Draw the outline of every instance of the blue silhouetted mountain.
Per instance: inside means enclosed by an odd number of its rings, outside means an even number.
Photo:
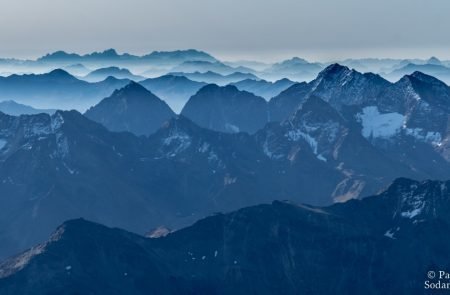
[[[163,51],[155,51],[149,54],[142,57],[142,59],[151,61],[155,61],[161,64],[172,64],[176,63],[180,64],[186,61],[198,61],[215,62],[218,60],[206,52],[193,49],[189,49],[187,50]]]
[[[192,73],[184,72],[173,72],[169,75],[183,76],[191,80],[211,84],[215,84],[223,86],[228,84],[233,83],[247,79],[259,80],[259,78],[253,74],[247,73],[235,72],[227,75],[223,75],[210,71],[205,72],[190,72]]]
[[[52,114],[57,110],[45,109],[37,109],[27,105],[17,103],[17,102],[10,100],[6,101],[1,101],[0,104],[0,112],[10,115],[14,116],[25,115],[30,115],[42,113]]]
[[[97,82],[102,81],[109,77],[114,77],[118,79],[127,79],[132,80],[137,82],[138,81],[145,79],[145,78],[141,76],[135,75],[128,70],[129,69],[114,67],[108,67],[106,68],[102,68],[95,70],[91,72],[87,75],[82,78],[82,79],[87,81],[90,82]]]
[[[231,84],[235,86],[240,90],[248,91],[255,94],[255,95],[263,97],[268,100],[271,98],[276,96],[294,84],[295,82],[291,81],[288,79],[283,79],[273,82],[262,80],[246,79],[241,81],[233,83]]]
[[[200,89],[207,84],[202,82],[193,81],[183,76],[165,75],[160,77],[154,78],[150,78],[140,82],[139,83],[156,95],[165,101],[176,113],[180,113],[182,109],[190,97],[196,93]]]
[[[202,87],[194,96],[192,96],[186,104],[181,113],[184,116],[190,119],[201,127],[223,132],[243,132],[254,133],[265,125],[268,121],[267,104],[264,99],[249,92],[239,90],[234,86],[229,85],[222,87],[213,84]]]
[[[110,61],[123,58],[137,58],[133,56],[128,54],[119,55],[114,49],[108,49],[102,52],[94,52],[89,54],[81,55],[73,53],[67,53],[63,51],[59,51],[52,53],[46,55],[36,60],[39,62],[69,62],[82,63],[85,61]]]
[[[107,290],[112,290],[118,294],[142,295],[148,294],[365,294],[368,290],[375,294],[422,294],[425,282],[438,281],[426,277],[429,270],[447,269],[450,256],[448,252],[450,228],[450,182],[432,181],[421,182],[405,179],[398,179],[382,193],[362,200],[355,200],[327,207],[319,207],[285,201],[249,207],[226,214],[219,214],[200,220],[191,226],[159,238],[148,238],[81,219],[70,220],[58,227],[47,241],[0,264],[0,292],[5,295],[26,294],[64,294],[68,291],[77,294],[102,294]]]
[[[174,113],[166,103],[139,84],[132,82],[123,88],[115,91],[111,96],[104,99],[93,107],[86,111],[85,116],[92,120],[102,124],[111,131],[126,131],[131,132],[137,135],[148,135],[159,129],[164,122],[176,115]]]
[[[63,70],[57,69],[45,74],[12,75],[7,77],[0,77],[0,100],[14,100],[20,103],[32,105],[41,108],[70,109],[75,109],[84,110],[97,103],[103,98],[111,94],[114,90],[122,87],[129,83],[129,80],[123,80],[110,77],[103,81],[95,83],[91,83],[84,81],[78,79]]]
[[[209,54],[201,51],[191,49],[187,50],[167,51],[155,51],[149,54],[141,56],[133,55],[127,53],[119,54],[113,49],[109,49],[102,52],[95,52],[83,55],[72,53],[67,53],[63,51],[59,51],[49,54],[37,59],[36,63],[41,64],[49,64],[68,65],[76,63],[81,63],[87,65],[119,66],[134,65],[138,64],[175,66],[186,61],[197,61],[216,62],[217,60]]]

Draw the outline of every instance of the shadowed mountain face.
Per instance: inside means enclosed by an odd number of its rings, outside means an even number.
[[[140,82],[140,84],[159,97],[165,101],[176,113],[180,113],[182,109],[191,96],[192,96],[201,88],[208,84],[201,82],[193,81],[183,76],[166,75],[156,78],[150,78]]]
[[[85,116],[96,122],[100,123],[112,131],[128,131],[138,135],[148,135],[156,131],[167,120],[175,116],[173,112],[167,104],[152,93],[139,84],[132,82],[125,87],[116,91],[109,97],[104,99],[98,104],[87,111]]]
[[[67,222],[58,228],[48,241],[0,265],[0,290],[2,294],[58,294],[72,292],[83,294],[103,294],[106,290],[110,294],[301,294],[359,294],[370,290],[375,294],[422,294],[428,271],[448,268],[449,252],[444,250],[450,247],[448,239],[450,224],[450,182],[418,182],[400,178],[381,194],[358,201],[353,201],[324,208],[281,202],[246,208],[225,215],[221,214],[204,219],[187,228],[156,239],[145,238],[117,229],[112,229],[80,219]]]
[[[240,91],[234,86],[228,86],[222,87],[212,84],[204,87],[191,97],[181,112],[182,115],[190,119],[201,127],[223,132],[244,132],[253,133],[264,126],[267,122],[268,115],[266,102],[264,99],[246,91]]]
[[[103,81],[96,83],[89,83],[78,79],[62,70],[55,70],[49,73],[37,75],[33,74],[29,75],[14,75],[6,77],[0,77],[0,99],[11,100],[11,99],[24,104],[30,104],[42,108],[76,109],[84,110],[97,103],[103,98],[109,95],[116,89],[121,88],[130,82],[127,80],[120,80],[111,77]]]

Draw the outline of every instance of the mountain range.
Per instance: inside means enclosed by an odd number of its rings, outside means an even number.
[[[448,68],[450,68],[450,61],[443,60],[433,57],[425,59],[363,58],[321,62],[308,61],[302,58],[296,57],[273,63],[265,61],[228,61],[220,60],[206,52],[192,49],[169,51],[155,51],[151,53],[142,55],[136,55],[128,53],[119,53],[113,49],[109,49],[99,52],[94,52],[86,54],[68,53],[64,51],[58,51],[47,54],[35,60],[24,60],[9,58],[0,58],[0,75],[31,73],[44,73],[57,68],[62,68],[77,76],[85,76],[90,72],[85,69],[95,70],[106,67],[115,67],[126,68],[140,76],[148,78],[153,78],[174,72],[184,72],[188,73],[212,71],[224,75],[228,75],[236,72],[251,73],[259,77],[272,82],[286,78],[296,82],[311,81],[316,77],[318,73],[330,64],[337,63],[347,66],[361,72],[371,72],[379,74],[393,82],[405,75],[409,75],[416,71],[420,71],[438,78],[448,83]],[[205,81],[209,83],[221,84],[217,81]]]
[[[87,82],[59,69],[43,74],[11,75],[0,79],[0,113],[0,261],[0,294],[58,294],[62,293],[99,294],[299,294],[361,293],[371,289],[373,294],[422,294],[428,271],[448,268],[447,242],[449,223],[450,148],[449,144],[450,88],[445,82],[417,70],[390,81],[375,73],[364,73],[339,64],[319,64],[296,58],[247,72],[238,65],[221,62],[201,52],[154,53],[154,64],[142,62],[144,58],[108,51],[84,56],[59,53],[38,62],[59,67],[60,58],[75,70],[93,69],[101,82]],[[432,58],[428,60],[346,60],[350,64],[387,69],[387,73],[415,64],[423,68],[448,66],[445,61]],[[203,72],[176,73],[133,82],[129,74],[162,70],[168,72],[181,65],[187,70],[205,66],[219,68],[223,73]],[[287,79],[273,81],[264,74],[301,75],[318,73],[305,83]],[[223,79],[220,85],[196,81],[194,75]],[[76,108],[85,112],[52,110],[56,107],[67,109]],[[127,74],[126,80],[108,76]],[[123,60],[122,65],[114,65],[113,60]]]
[[[155,62],[158,64],[166,64],[171,65],[190,60],[214,62],[217,60],[211,56],[204,52],[191,49],[187,50],[167,51],[155,51],[149,54],[141,56],[138,56],[126,53],[122,54],[118,54],[115,49],[108,49],[102,52],[94,52],[89,54],[81,55],[73,53],[67,53],[63,51],[59,51],[49,54],[37,59],[37,62],[41,62],[63,64],[68,63],[72,64],[76,63],[89,64],[98,64],[107,63],[108,65],[124,63],[125,62]]]
[[[81,219],[67,221],[60,226],[46,242],[0,264],[0,290],[2,294],[64,294],[69,293],[100,294],[106,291],[110,294],[295,294],[303,293],[316,294],[424,294],[424,285],[440,281],[427,273],[449,268],[448,239],[450,224],[450,183],[435,181],[418,182],[402,178],[397,180],[383,192],[375,196],[326,207],[319,207],[280,201],[242,209],[231,213],[215,215],[199,221],[191,226],[159,238],[147,238],[118,229],[113,229]]]
[[[111,226],[116,226],[141,234],[160,226],[177,229],[213,212],[234,210],[246,206],[285,199],[317,205],[329,204],[374,194],[400,176],[418,179],[450,179],[447,142],[448,86],[434,78],[418,73],[392,84],[375,75],[362,74],[334,64],[326,69],[310,84],[295,84],[281,94],[303,87],[307,89],[283,120],[267,122],[268,103],[262,98],[230,86],[206,85],[189,100],[181,115],[176,117],[162,101],[138,84],[132,83],[116,92],[83,116],[77,112],[57,112],[51,116],[44,114],[17,117],[0,115],[0,187],[1,207],[6,209],[0,221],[1,240],[0,257],[6,257],[41,241],[59,224],[71,218],[82,217]],[[112,132],[87,118],[91,117],[110,129],[133,132]],[[157,117],[166,110],[167,118]],[[158,123],[147,121],[158,118]]]
[[[73,109],[84,110],[97,103],[103,98],[108,96],[115,90],[124,86],[129,83],[129,80],[123,80],[110,77],[100,82],[92,83],[80,80],[71,75],[64,70],[58,69],[45,74],[13,75],[6,77],[0,77],[0,99],[5,100],[13,100],[19,103],[31,105],[41,108],[60,109]]]
[[[47,109],[37,109],[27,105],[20,104],[14,101],[10,100],[6,101],[1,101],[0,104],[0,112],[10,115],[16,116],[23,115],[30,115],[42,113],[52,114],[57,110]]]

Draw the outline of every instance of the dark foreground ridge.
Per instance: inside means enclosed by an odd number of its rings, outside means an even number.
[[[118,229],[113,229],[81,219],[71,220],[60,226],[48,241],[0,265],[0,294],[237,294],[361,294],[371,289],[371,294],[423,294],[428,270],[450,270],[449,236],[450,232],[450,182],[428,181],[420,182],[399,178],[384,193],[361,200],[355,200],[327,207],[315,207],[276,201],[271,204],[245,208],[228,214],[218,214],[199,221],[192,226],[157,239],[149,239]]]

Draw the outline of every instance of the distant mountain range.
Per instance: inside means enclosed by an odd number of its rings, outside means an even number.
[[[155,51],[149,54],[141,56],[138,56],[126,53],[122,54],[118,54],[115,49],[109,49],[102,52],[98,52],[82,55],[71,53],[67,53],[63,51],[59,51],[49,54],[37,59],[37,62],[46,63],[78,63],[87,64],[91,63],[95,64],[107,62],[108,64],[126,62],[154,62],[162,64],[166,63],[167,65],[177,64],[182,62],[191,60],[211,62],[216,62],[217,60],[210,55],[204,52],[191,49],[189,50],[167,51]]]
[[[42,108],[76,109],[83,110],[95,104],[105,97],[109,96],[114,90],[122,87],[130,82],[126,79],[118,79],[110,77],[100,82],[92,83],[80,80],[63,70],[58,69],[45,74],[13,75],[6,77],[0,77],[0,99],[5,100],[14,100],[20,103],[33,105]]]
[[[428,272],[447,268],[450,255],[445,249],[449,249],[450,207],[450,182],[430,181],[419,182],[406,179],[398,179],[385,191],[375,196],[326,207],[319,207],[278,201],[225,214],[218,214],[199,221],[193,225],[160,238],[146,238],[118,229],[113,229],[81,219],[72,220],[61,224],[46,242],[0,264],[0,294],[64,294],[68,291],[81,294],[100,294],[107,290],[119,294],[314,294],[359,294],[368,292],[376,294],[423,294],[425,283],[437,283],[440,278],[431,276]]]
[[[0,58],[0,74],[7,75],[14,73],[42,73],[50,71],[56,68],[62,68],[77,76],[85,76],[90,72],[85,69],[95,70],[100,68],[111,67],[127,68],[138,76],[153,78],[175,72],[193,73],[197,72],[204,73],[210,71],[224,76],[239,72],[246,74],[252,74],[260,78],[273,82],[286,78],[296,82],[310,81],[314,79],[318,73],[330,64],[337,63],[347,66],[361,72],[370,72],[377,73],[394,82],[404,75],[419,71],[432,75],[448,83],[449,79],[447,71],[450,66],[450,61],[444,61],[434,57],[427,59],[366,58],[324,62],[311,62],[299,57],[295,57],[275,63],[252,61],[222,61],[203,51],[193,49],[170,51],[155,51],[149,54],[139,56],[127,53],[119,54],[115,49],[110,49],[100,52],[95,52],[82,55],[60,51],[53,52],[34,60],[24,60]],[[192,80],[223,85],[236,82],[244,79],[226,82],[198,80],[188,77]]]
[[[0,104],[0,112],[10,115],[16,116],[23,115],[30,115],[42,113],[52,114],[57,110],[47,109],[36,109],[30,106],[17,103],[17,102],[10,100],[6,101],[1,101]]]
[[[325,205],[374,194],[400,176],[416,179],[450,179],[448,118],[450,113],[450,88],[440,80],[419,72],[404,76],[394,84],[375,74],[359,72],[337,64],[325,67],[312,82],[294,83],[269,101],[234,86],[205,85],[182,77],[166,76],[144,81],[143,85],[113,78],[97,83],[82,82],[61,69],[42,75],[29,75],[0,78],[0,97],[19,97],[35,106],[49,102],[70,104],[82,102],[81,97],[95,106],[84,116],[77,112],[57,112],[53,115],[41,114],[16,117],[0,113],[0,196],[0,207],[6,208],[0,218],[0,257],[6,257],[43,240],[58,225],[68,219],[82,217],[111,226],[117,226],[141,234],[159,226],[178,229],[216,211],[227,211],[275,200],[289,199],[314,205]],[[192,93],[179,117],[151,90],[169,91],[171,84],[185,100]]]
[[[393,71],[390,73],[384,75],[391,80],[397,80],[404,76],[404,75],[408,75],[413,73],[417,71],[433,76],[445,82],[450,84],[450,67],[445,66],[441,64],[438,60],[434,62],[432,59],[431,63],[425,64],[417,64],[409,63],[400,68]]]

